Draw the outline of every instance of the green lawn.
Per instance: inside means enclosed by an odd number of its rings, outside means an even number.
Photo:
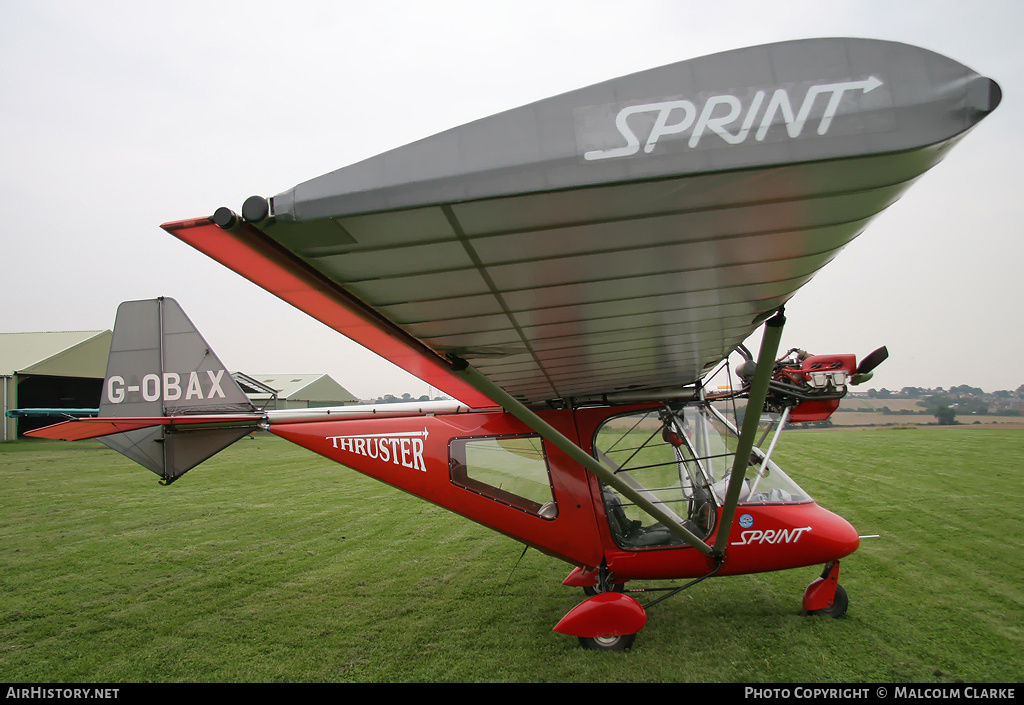
[[[560,586],[570,567],[532,550],[521,557],[522,545],[273,437],[241,441],[167,488],[157,485],[157,477],[95,442],[68,444],[31,440],[0,445],[0,680],[11,682],[529,681],[612,682],[1019,682],[1024,671],[1024,589],[1022,431],[969,429],[792,432],[780,443],[778,461],[818,502],[850,519],[862,534],[880,534],[843,562],[842,580],[850,596],[850,611],[840,620],[800,617],[800,597],[817,569],[711,580],[653,608],[632,652],[590,653],[550,628],[583,597],[581,591]]]

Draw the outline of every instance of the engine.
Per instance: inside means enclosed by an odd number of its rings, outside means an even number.
[[[766,410],[777,412],[790,408],[790,422],[822,421],[829,418],[839,406],[840,400],[847,394],[850,385],[860,384],[871,378],[873,369],[888,357],[888,350],[884,346],[865,357],[859,365],[854,354],[813,355],[794,347],[775,363],[770,380],[766,403]],[[740,376],[752,376],[753,362],[748,362]]]

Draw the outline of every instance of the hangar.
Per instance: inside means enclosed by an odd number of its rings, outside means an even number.
[[[27,431],[60,421],[58,416],[34,416],[8,417],[7,411],[17,409],[98,409],[112,337],[111,330],[85,331],[22,333],[0,333],[0,441],[13,440]],[[359,400],[327,374],[281,374],[249,375],[233,373],[244,392],[257,407],[269,409],[304,408],[356,404]]]
[[[110,330],[28,333],[0,333],[0,418],[2,425],[0,440],[14,440],[18,434],[56,422],[55,417],[40,417],[8,418],[6,411],[21,408],[94,408],[98,406],[112,337]]]
[[[359,400],[327,374],[255,374],[243,376],[236,373],[232,375],[252,402],[259,408],[268,409],[286,409],[337,406],[357,404]]]

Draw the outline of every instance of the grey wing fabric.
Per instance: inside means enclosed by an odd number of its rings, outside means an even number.
[[[270,217],[255,225],[290,253],[439,353],[459,355],[520,400],[537,401],[686,384],[699,379],[810,279],[1000,102],[996,83],[937,53],[904,44],[863,39],[825,38],[765,45],[694,59],[610,80],[464,125],[305,182],[271,199]]]

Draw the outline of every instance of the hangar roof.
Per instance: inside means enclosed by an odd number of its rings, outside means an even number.
[[[0,333],[0,375],[27,374],[95,378],[102,379],[105,375],[112,334],[110,330]]]
[[[276,391],[278,399],[300,399],[306,401],[332,401],[339,402],[358,401],[355,397],[327,374],[248,374],[251,378]]]

